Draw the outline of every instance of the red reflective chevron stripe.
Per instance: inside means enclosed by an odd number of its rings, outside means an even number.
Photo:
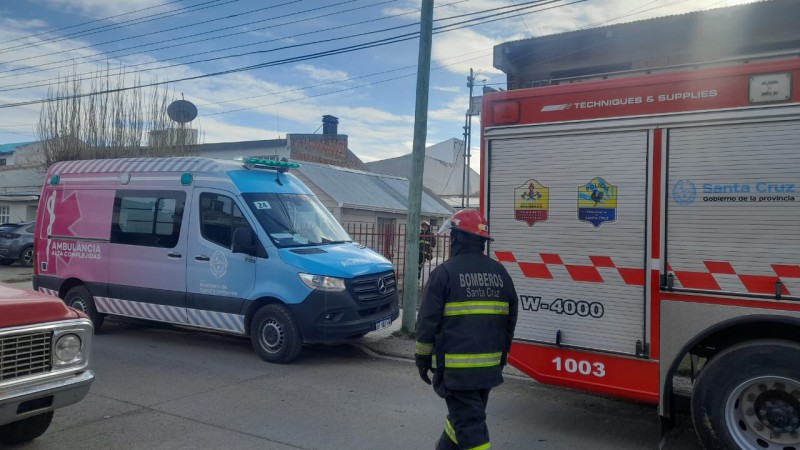
[[[781,278],[800,278],[800,265],[788,265],[772,264],[772,267],[776,274]]]
[[[498,261],[503,262],[516,262],[516,260],[512,252],[501,252],[497,251],[499,252],[495,252],[496,257]]]
[[[776,283],[780,279],[775,276],[747,275],[739,275],[739,279],[741,280],[748,292],[753,293],[774,295],[776,291]],[[789,295],[788,291],[782,284],[781,291],[781,295]]]
[[[643,286],[645,283],[645,271],[642,269],[637,269],[619,268],[618,270],[626,284],[631,285],[639,285]]]
[[[674,271],[674,273],[682,287],[691,289],[712,290],[720,290],[721,288],[711,273],[703,272]]]
[[[564,265],[564,264],[560,256],[556,254],[552,254],[540,253],[540,256],[542,260],[545,264]]]
[[[588,282],[603,283],[604,281],[597,269],[593,266],[585,266],[569,265],[565,265],[566,268],[573,280],[578,281]]]
[[[674,270],[669,264],[666,269],[673,274],[682,288],[712,291],[722,291],[721,282],[726,285],[726,289],[730,289],[730,283],[738,278],[747,293],[775,295],[776,283],[782,279],[795,278],[800,279],[800,265],[782,264],[770,264],[775,275],[752,274],[739,274],[730,262],[722,261],[702,261],[707,271]],[[541,262],[521,262],[510,252],[495,252],[496,258],[502,262],[517,264],[525,277],[541,279],[555,279],[556,275],[550,270],[554,266],[563,266],[573,281],[595,283],[607,283],[610,271],[616,271],[626,285],[645,286],[645,268],[632,268],[618,267],[610,256],[594,255],[587,256],[592,265],[565,264],[560,254],[540,253]],[[782,295],[792,295],[783,282],[780,287]],[[714,277],[720,275],[719,281]],[[556,270],[556,274],[564,273]]]
[[[589,257],[593,264],[597,267],[603,267],[614,268],[615,265],[610,257],[604,256],[589,256]]]
[[[705,265],[709,271],[709,272],[719,274],[736,274],[736,273],[731,264],[727,262],[708,261],[704,261]]]
[[[520,262],[519,266],[525,276],[529,278],[533,278],[552,279],[554,278],[552,274],[544,263],[532,263]]]

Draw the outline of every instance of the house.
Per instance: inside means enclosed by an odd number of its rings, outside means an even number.
[[[322,202],[344,226],[352,228],[353,224],[376,224],[379,229],[387,226],[406,225],[408,208],[409,179],[405,178],[352,169],[331,165],[305,162],[292,172],[313,190]],[[434,194],[429,191],[423,191],[421,199],[421,218],[439,223],[452,214],[451,208]]]
[[[295,172],[315,193],[340,222],[346,226],[357,224],[380,229],[390,226],[394,229],[398,226],[405,226],[408,201],[408,178],[368,172],[367,166],[348,147],[348,136],[338,134],[338,118],[326,114],[322,119],[322,134],[287,134],[285,139],[217,143],[196,145],[195,152],[197,156],[225,159],[249,157],[280,159],[284,158],[299,162],[301,167]],[[436,223],[451,214],[451,209],[431,191],[423,192],[421,217]]]
[[[240,157],[251,157],[281,159],[285,158],[294,161],[301,161],[321,163],[361,170],[366,170],[366,166],[348,147],[348,136],[338,134],[338,118],[328,115],[322,117],[323,125],[323,134],[287,134],[286,139],[280,139],[202,144],[195,146],[195,152],[198,156],[202,156],[223,159],[232,159]]]
[[[341,223],[367,225],[380,229],[405,225],[408,203],[408,179],[395,176],[367,172],[365,164],[349,149],[347,136],[338,134],[338,118],[327,115],[323,117],[323,134],[287,134],[286,139],[200,144],[193,147],[193,151],[196,156],[224,159],[233,159],[237,157],[287,158],[301,163],[301,168],[296,172],[309,186]],[[4,217],[11,221],[24,220],[33,220],[45,172],[41,162],[41,145],[37,143],[23,143],[5,150],[16,163],[24,161],[24,166],[16,164],[0,178],[0,220]],[[451,214],[451,209],[430,190],[422,194],[422,217],[435,224]]]
[[[20,142],[0,145],[0,223],[34,221],[43,180],[45,175],[43,169],[30,161],[39,147],[37,142]]]
[[[455,208],[461,207],[465,192],[469,191],[470,205],[477,206],[479,187],[479,174],[470,168],[468,172],[468,177],[465,184],[464,169],[464,141],[452,138],[426,148],[425,155],[423,179],[423,186],[447,202],[450,207]],[[410,177],[413,165],[413,154],[407,154],[399,157],[366,163],[367,169],[373,172],[402,177]]]

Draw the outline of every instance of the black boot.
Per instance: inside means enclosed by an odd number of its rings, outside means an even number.
[[[439,439],[435,448],[435,450],[459,450],[457,443],[456,445],[444,431]]]

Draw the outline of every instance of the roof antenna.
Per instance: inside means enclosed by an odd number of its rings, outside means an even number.
[[[279,178],[280,174],[280,173],[284,173],[286,171],[285,169],[283,170],[278,169],[277,171],[276,169],[276,182],[281,186],[283,186],[283,184]],[[285,157],[281,159],[282,162],[286,162],[288,161]]]

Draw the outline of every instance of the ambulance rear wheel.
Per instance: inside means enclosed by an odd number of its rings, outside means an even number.
[[[254,349],[259,356],[267,362],[283,364],[295,360],[299,355],[302,349],[302,337],[297,323],[291,313],[285,306],[277,304],[271,304],[263,307],[255,314],[251,326],[251,338]]]
[[[800,346],[796,342],[777,340],[765,340],[739,344],[723,351],[710,360],[700,373],[692,397],[692,417],[695,430],[706,449],[780,450],[800,448]]]
[[[64,299],[66,305],[84,313],[89,317],[93,324],[95,332],[99,331],[104,321],[105,315],[98,313],[92,296],[88,289],[84,286],[76,286],[68,291]]]

